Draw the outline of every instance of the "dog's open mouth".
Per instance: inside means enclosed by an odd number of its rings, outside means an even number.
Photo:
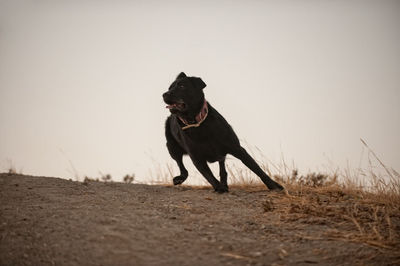
[[[172,110],[182,110],[186,107],[185,103],[181,102],[175,102],[173,103],[167,103],[167,104],[166,108]]]

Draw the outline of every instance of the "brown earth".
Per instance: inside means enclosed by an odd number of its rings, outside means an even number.
[[[400,265],[399,241],[400,213],[392,212],[380,214],[384,208],[368,209],[359,198],[336,191],[320,193],[311,190],[307,193],[294,192],[290,194],[270,192],[263,187],[253,188],[245,187],[231,188],[231,193],[217,194],[210,188],[162,186],[108,182],[75,182],[57,178],[40,177],[11,174],[0,174],[0,265],[7,265],[300,265]],[[354,211],[350,216],[336,211],[350,209]]]

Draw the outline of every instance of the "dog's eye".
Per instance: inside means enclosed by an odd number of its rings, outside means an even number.
[[[181,84],[178,86],[180,89],[183,89],[185,86]]]

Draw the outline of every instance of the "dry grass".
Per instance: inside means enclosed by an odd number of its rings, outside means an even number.
[[[379,176],[371,172],[369,178],[364,180],[367,185],[350,180],[351,176],[338,173],[331,175],[316,173],[310,173],[306,175],[299,175],[297,171],[293,170],[290,176],[273,175],[274,179],[278,181],[286,187],[286,193],[271,193],[263,204],[263,208],[266,213],[272,212],[279,215],[278,227],[282,223],[292,223],[296,226],[301,225],[305,226],[322,225],[327,227],[323,234],[316,235],[299,235],[298,238],[312,240],[322,239],[327,240],[338,240],[361,243],[400,255],[400,197],[398,180],[390,179],[385,176]],[[257,191],[266,189],[264,185],[246,169],[229,166],[228,170],[231,190],[237,189],[249,191]],[[166,173],[159,178],[158,183],[162,183],[163,177],[169,175]],[[203,185],[197,188],[204,188]]]
[[[271,211],[279,213],[280,222],[294,222],[306,225],[313,224],[326,225],[329,229],[323,234],[318,237],[322,239],[339,239],[352,242],[359,242],[382,249],[389,249],[400,252],[400,174],[392,168],[387,167],[369,147],[362,139],[369,152],[369,169],[365,170],[358,169],[352,173],[347,170],[342,172],[336,171],[332,174],[310,173],[306,175],[299,175],[296,169],[290,174],[273,174],[274,179],[282,183],[287,191],[286,196],[273,195],[264,202],[264,209],[267,213]],[[254,189],[253,182],[245,183],[246,177],[235,178],[233,186],[248,190]],[[289,169],[286,165],[281,173],[287,173]],[[381,169],[371,166],[377,162]],[[237,173],[237,170],[230,170],[231,173]],[[300,236],[306,238],[310,236]]]
[[[6,160],[8,165],[7,169],[7,173],[11,175],[16,174],[22,174],[22,170],[18,171],[13,162],[11,159],[8,159]]]
[[[381,249],[394,251],[400,255],[400,176],[398,172],[386,166],[368,146],[365,141],[361,140],[368,151],[369,169],[343,170],[338,169],[330,173],[309,173],[301,176],[294,167],[289,167],[283,158],[277,166],[270,162],[257,150],[257,154],[252,153],[264,171],[286,187],[286,193],[280,194],[272,193],[265,201],[263,206],[265,212],[279,213],[279,222],[301,224],[305,226],[312,225],[324,225],[328,228],[322,235],[316,236],[303,235],[298,237],[306,239],[339,239],[345,241],[361,243]],[[250,191],[265,190],[264,184],[247,168],[228,161],[227,167],[230,188]],[[156,184],[169,184],[173,173],[173,168],[170,164],[166,169],[158,164]]]
[[[274,179],[282,183],[287,191],[285,196],[273,194],[264,202],[264,211],[279,213],[279,222],[293,222],[308,225],[312,224],[325,225],[329,228],[324,234],[319,236],[320,239],[341,239],[345,241],[358,242],[384,249],[400,250],[400,202],[399,183],[394,171],[391,179],[386,176],[378,176],[371,171],[370,178],[364,181],[369,185],[365,185],[351,181],[349,176],[330,175],[311,173],[300,177],[295,169],[290,176],[274,175]],[[251,191],[257,189],[262,189],[263,185],[256,182],[248,183],[243,178],[234,180],[232,187]],[[304,238],[310,238],[310,236],[300,236]]]
[[[353,189],[343,189],[341,186],[335,185],[316,187],[304,186],[292,187],[286,197],[280,197],[273,196],[265,201],[264,208],[265,212],[272,211],[280,213],[280,222],[293,222],[305,224],[311,224],[326,225],[329,229],[319,237],[327,239],[342,239],[347,241],[360,242],[382,248],[395,249],[400,248],[400,217],[399,204],[385,197],[385,196]],[[380,200],[376,199],[380,196]]]
[[[113,177],[109,174],[104,174],[101,172],[99,172],[100,176],[101,177],[94,177],[96,178],[85,176],[82,183],[85,185],[86,185],[90,182],[110,182],[114,182]],[[129,184],[135,181],[135,174],[129,175],[130,174],[126,174],[122,179],[123,182]]]
[[[148,176],[150,181],[147,183],[154,184],[162,184],[160,185],[167,184],[172,184],[172,177],[176,176],[176,172],[175,174],[174,169],[172,163],[168,163],[165,165],[163,165],[156,161],[153,161],[153,168],[149,170]]]
[[[307,239],[339,239],[344,241],[357,242],[383,249],[400,250],[400,174],[392,168],[387,167],[367,144],[364,140],[360,140],[368,151],[369,169],[341,170],[337,169],[327,173],[314,173],[300,174],[294,166],[289,166],[282,156],[281,162],[277,164],[272,163],[257,148],[249,149],[252,155],[266,172],[286,188],[286,193],[277,194],[272,192],[263,204],[264,212],[272,212],[279,215],[279,223],[292,223],[306,225],[324,225],[328,228],[321,236],[302,235],[297,237]],[[265,185],[248,169],[241,164],[228,160],[227,166],[230,188],[249,191],[266,190]],[[149,170],[150,184],[166,184],[171,185],[172,179],[177,173],[173,162],[163,165],[155,161],[153,169]],[[95,180],[106,182],[112,181],[111,175],[100,173],[100,178],[91,178],[85,177],[84,183]],[[134,181],[134,175],[128,175],[123,179],[127,184]],[[196,188],[210,187],[206,184]]]

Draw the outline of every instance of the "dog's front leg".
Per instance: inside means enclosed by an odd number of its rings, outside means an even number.
[[[183,164],[182,157],[181,155],[180,157],[179,157],[175,159],[177,163],[180,170],[180,175],[173,178],[173,184],[175,185],[179,185],[183,183],[187,178],[188,176],[188,172]]]
[[[182,148],[177,144],[175,140],[172,139],[167,142],[167,147],[169,152],[171,156],[176,162],[177,163],[180,170],[180,175],[173,178],[173,184],[175,185],[179,185],[183,183],[187,178],[188,176],[188,172],[183,163],[182,157],[183,157],[184,152]]]
[[[206,161],[204,160],[200,160],[193,158],[192,159],[193,163],[198,170],[207,180],[212,186],[216,192],[222,193],[227,192],[228,192],[228,190],[226,186],[222,186],[219,181],[215,178]]]

